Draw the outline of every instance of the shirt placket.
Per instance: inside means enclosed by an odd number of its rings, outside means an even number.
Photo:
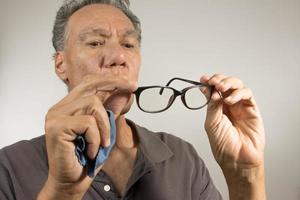
[[[98,175],[95,178],[92,184],[92,186],[101,197],[105,200],[121,200],[121,199],[118,195],[114,186],[108,175],[105,172],[101,171],[100,171]]]
[[[146,159],[144,154],[140,148],[138,148],[137,160],[136,161],[134,168],[133,173],[130,178],[127,184],[123,199],[122,197],[122,200],[130,200],[134,199],[135,187],[136,182],[140,179],[145,175],[149,173],[153,170],[153,164]]]
[[[129,179],[128,183],[126,187],[125,192],[123,197],[118,196],[118,195],[114,186],[110,178],[104,171],[100,171],[95,178],[92,184],[92,186],[101,197],[106,200],[131,200],[134,198],[135,188],[134,186],[136,182],[146,174],[150,173],[153,168],[153,164],[146,159],[143,153],[139,147],[137,155],[137,159],[134,168],[133,173]]]

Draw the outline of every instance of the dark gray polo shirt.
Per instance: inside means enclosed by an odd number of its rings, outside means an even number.
[[[200,159],[192,145],[175,136],[162,132],[155,133],[137,125],[128,120],[128,122],[137,134],[139,141],[138,151],[133,173],[130,177],[123,197],[118,197],[110,177],[102,171],[96,176],[91,186],[85,195],[83,200],[116,200],[118,199],[135,200],[217,200],[222,199],[220,194],[215,187],[211,179],[203,161]],[[48,172],[48,166],[45,142],[45,137],[42,136],[28,141],[21,141],[15,144],[0,150],[0,200],[8,200],[31,200],[35,199],[46,181]]]

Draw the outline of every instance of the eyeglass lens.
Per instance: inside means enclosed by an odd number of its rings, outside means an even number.
[[[204,87],[200,86],[195,86],[186,91],[185,96],[184,95],[185,99],[188,108],[192,109],[198,109],[202,107],[207,104],[207,99],[206,97],[201,90]]]
[[[169,101],[174,94],[173,90],[169,88],[165,88],[163,92],[160,95],[161,87],[154,87],[156,88],[151,88],[144,90],[143,91],[140,95],[139,98],[139,102],[140,106],[143,110],[151,112],[155,112],[163,110],[167,107],[168,107]]]
[[[151,112],[158,112],[163,110],[167,108],[173,101],[175,97],[175,93],[173,92],[175,91],[170,88],[166,87],[155,87],[153,88],[149,88],[142,91],[139,97],[139,102],[140,106],[144,111]],[[198,109],[206,105],[207,101],[207,100],[205,96],[200,90],[201,86],[196,86],[189,88],[185,93],[185,97],[184,97],[187,105],[186,106],[191,109]],[[162,88],[164,88],[162,93],[161,91],[161,94],[160,92]]]

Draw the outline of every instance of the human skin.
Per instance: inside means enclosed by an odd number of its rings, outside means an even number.
[[[91,159],[95,158],[97,152],[100,145],[105,147],[109,145],[109,121],[105,110],[110,109],[115,113],[116,119],[117,135],[116,144],[107,162],[98,168],[97,172],[104,169],[109,174],[117,188],[117,192],[121,195],[131,173],[136,155],[137,140],[135,135],[127,124],[124,116],[131,106],[132,100],[132,92],[137,89],[138,76],[141,62],[139,43],[132,23],[121,11],[112,6],[100,4],[93,4],[82,8],[73,14],[69,20],[67,31],[68,37],[64,50],[56,53],[55,60],[55,67],[57,75],[66,83],[69,89],[70,93],[48,111],[45,124],[46,141],[49,164],[48,178],[37,199],[82,199],[93,180],[86,175],[86,171],[78,162],[74,152],[75,147],[73,142],[77,135],[84,133],[88,144],[88,155]],[[263,154],[264,144],[264,131],[261,117],[253,96],[251,90],[245,87],[239,79],[218,74],[211,76],[203,76],[199,81],[212,85],[223,94],[222,99],[217,92],[213,93],[212,100],[208,106],[205,128],[216,160],[222,169],[227,182],[231,199],[265,199]],[[112,173],[109,169],[117,167],[121,173]],[[117,162],[121,156],[125,162],[124,167]]]
[[[205,76],[201,77],[200,81],[216,87],[212,95],[212,100],[208,105],[205,125],[205,129],[207,133],[212,151],[215,158],[222,170],[227,183],[231,200],[240,199],[266,200],[264,173],[264,159],[265,133],[262,118],[259,109],[252,93],[251,89],[245,86],[242,81],[234,77],[228,77],[220,74],[216,74],[212,76]]]
[[[69,20],[67,31],[68,37],[64,51],[57,52],[55,59],[55,67],[57,75],[66,83],[69,89],[69,94],[49,110],[46,117],[45,128],[49,167],[48,178],[39,196],[40,199],[81,199],[93,180],[86,176],[85,170],[78,162],[74,152],[74,139],[79,133],[84,133],[88,144],[87,151],[89,158],[94,159],[100,145],[106,147],[110,144],[110,130],[109,122],[106,112],[107,108],[114,112],[116,119],[117,134],[116,143],[106,164],[97,170],[106,169],[120,193],[121,193],[131,172],[136,152],[136,144],[135,137],[125,120],[124,115],[131,105],[132,99],[132,92],[137,89],[138,75],[141,63],[139,41],[131,21],[117,8],[107,5],[94,4],[81,9],[74,13]],[[110,174],[110,170],[120,156],[127,168],[121,170],[128,173],[120,175]]]

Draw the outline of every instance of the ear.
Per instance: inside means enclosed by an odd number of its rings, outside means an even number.
[[[68,84],[69,80],[68,79],[67,71],[67,67],[66,65],[64,52],[60,51],[59,51],[57,52],[56,53],[54,58],[55,60],[55,71],[58,77],[67,84]]]

